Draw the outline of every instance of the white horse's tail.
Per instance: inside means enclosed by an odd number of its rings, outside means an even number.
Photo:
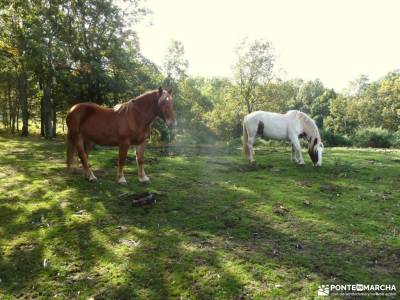
[[[243,150],[246,156],[246,158],[249,158],[250,156],[250,150],[248,146],[248,132],[247,132],[245,119],[243,123]]]

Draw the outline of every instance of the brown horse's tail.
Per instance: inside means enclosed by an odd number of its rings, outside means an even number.
[[[243,150],[247,158],[251,157],[250,156],[250,150],[248,146],[248,133],[246,127],[246,123],[244,119],[243,126]]]

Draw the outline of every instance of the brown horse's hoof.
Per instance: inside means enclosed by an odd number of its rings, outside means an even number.
[[[91,178],[89,178],[88,181],[92,183],[94,183],[98,181],[99,180],[95,177]]]
[[[150,180],[147,176],[144,178],[139,178],[139,182],[143,184],[150,184]]]
[[[128,185],[127,184],[127,182],[125,178],[123,177],[122,177],[118,180],[118,184],[124,186]]]

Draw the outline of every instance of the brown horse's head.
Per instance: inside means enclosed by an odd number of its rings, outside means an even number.
[[[158,109],[157,116],[164,120],[168,126],[176,126],[176,116],[173,107],[173,102],[172,91],[170,88],[167,92],[167,90],[163,90],[161,86],[158,91]]]

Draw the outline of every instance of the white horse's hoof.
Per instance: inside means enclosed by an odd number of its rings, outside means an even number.
[[[95,177],[94,175],[88,178],[89,182],[97,182],[98,181],[97,177]]]
[[[305,162],[299,162],[298,165],[303,166],[305,165]]]
[[[118,180],[118,184],[121,185],[125,185],[123,186],[127,185],[127,182],[125,178],[123,177],[122,177]]]
[[[141,178],[139,176],[139,182],[145,184],[149,184],[150,183],[150,179],[146,176],[145,176]]]

